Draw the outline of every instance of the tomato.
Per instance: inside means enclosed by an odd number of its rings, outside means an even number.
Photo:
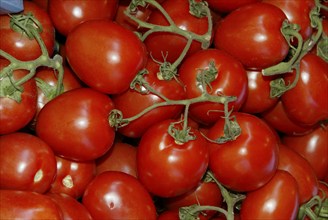
[[[287,171],[295,178],[298,186],[299,192],[299,199],[300,205],[310,200],[314,196],[318,193],[318,180],[315,174],[313,169],[307,160],[293,150],[289,148],[282,144],[279,144],[279,160],[278,169]]]
[[[219,49],[225,50],[240,61],[247,69],[261,69],[272,66],[284,60],[288,53],[289,47],[280,30],[283,21],[287,19],[283,11],[277,7],[266,3],[254,3],[242,7],[228,14],[217,27],[214,38],[214,46]]]
[[[41,139],[31,134],[18,132],[13,133],[0,136],[0,189],[7,189],[33,191],[40,193],[44,193],[48,190],[56,175],[56,162],[54,154],[51,148]]]
[[[255,190],[266,184],[273,176],[277,170],[278,162],[278,149],[277,140],[275,135],[267,124],[259,118],[250,114],[237,112],[232,114],[236,119],[241,129],[241,133],[235,140],[220,144],[214,143],[210,143],[212,149],[210,155],[209,167],[219,182],[233,191],[244,192]],[[214,140],[223,136],[224,126],[224,119],[219,119],[208,131],[207,136],[209,139]]]
[[[82,202],[89,211],[94,220],[111,219],[156,219],[156,211],[155,206],[150,195],[140,182],[134,177],[125,173],[116,171],[107,171],[96,176],[88,186],[83,197]]]
[[[280,8],[286,15],[290,23],[297,24],[301,27],[300,28],[299,32],[302,36],[304,41],[308,39],[311,35],[313,31],[311,25],[310,17],[309,15],[311,10],[315,5],[314,0],[301,0],[297,1],[283,0],[263,0],[262,2],[271,4],[276,6]]]
[[[176,210],[169,210],[165,211],[161,213],[158,215],[157,220],[180,220],[178,211]]]
[[[238,8],[248,4],[257,3],[255,2],[259,2],[262,0],[228,0],[230,1],[222,0],[207,0],[208,3],[210,8],[215,11],[225,14],[229,13],[237,9]]]
[[[0,207],[1,219],[35,219],[42,220],[46,219],[61,220],[62,218],[62,214],[60,209],[54,201],[46,195],[40,194],[36,192],[26,191],[6,190],[0,189]]]
[[[165,32],[156,32],[149,35],[145,40],[145,44],[149,52],[153,58],[161,62],[166,61],[172,63],[177,60],[187,43],[187,38],[184,37],[178,34]],[[166,0],[161,4],[163,8],[171,18],[177,27],[183,30],[191,32],[200,35],[207,33],[208,29],[208,21],[207,17],[198,18],[189,12],[189,1],[183,0]],[[163,14],[158,10],[153,10],[147,22],[153,24],[157,25],[168,26],[169,24],[167,20]],[[201,43],[199,42],[193,41],[187,53],[189,55],[197,51],[201,50]]]
[[[301,136],[284,135],[282,138],[282,143],[287,146],[294,150],[301,155],[310,163],[314,170],[316,175],[319,180],[323,180],[328,173],[328,132],[326,127],[318,126],[311,132]]]
[[[168,198],[164,200],[164,204],[167,209],[170,210],[178,210],[182,207],[189,206],[197,204],[203,206],[212,206],[221,207],[223,201],[222,197],[221,192],[218,186],[215,182],[204,182],[202,181],[195,189],[190,191],[185,194],[175,197]],[[199,214],[199,216],[207,217],[206,218],[208,219],[212,217],[217,212],[213,211],[204,211]]]
[[[72,197],[68,195],[64,194],[47,193],[46,195],[50,197],[60,208],[62,215],[63,219],[75,219],[92,220],[92,218],[89,212],[86,208],[86,207]]]
[[[147,60],[147,52],[144,45],[133,32],[124,28],[113,21],[105,20],[91,20],[82,23],[69,33],[65,44],[66,50],[66,54],[69,64],[80,79],[90,87],[102,92],[110,94],[117,94],[123,92],[128,89],[131,82],[136,75],[138,71],[142,69],[145,65]]]
[[[38,43],[35,39],[29,39],[26,35],[19,32],[13,31],[10,27],[10,17],[7,15],[0,15],[0,36],[1,34],[0,43],[0,49],[8,53],[17,59],[25,61],[37,59],[41,55],[41,51],[40,47]],[[50,56],[51,56],[54,51],[55,39],[55,30],[51,20],[49,16],[46,11],[39,7],[36,3],[29,1],[24,1],[24,10],[22,14],[32,13],[35,18],[41,23],[42,27],[42,32],[40,35],[45,45]]]
[[[38,136],[51,146],[56,155],[64,157],[71,160],[84,161],[93,160],[103,155],[109,150],[113,143],[115,135],[114,129],[110,127],[108,120],[109,113],[114,107],[110,98],[106,95],[90,88],[78,88],[66,92],[48,102],[42,109],[39,114],[36,125],[36,132]]]
[[[300,76],[295,87],[282,95],[281,98],[285,110],[290,119],[300,124],[309,125],[313,125],[319,122],[328,118],[328,70],[328,63],[315,54],[308,53],[301,59],[300,64]],[[287,82],[293,82],[295,75],[295,69],[293,73],[289,73],[285,75],[284,80]]]
[[[95,174],[95,167],[96,169],[95,161],[80,162],[72,161],[56,156],[57,166],[57,174],[55,179],[51,186],[49,192],[54,193],[64,193],[73,197],[74,198],[80,198],[83,194],[83,193],[90,181],[94,178]]]
[[[170,123],[175,122],[172,120],[165,120],[154,125],[147,130],[141,138],[137,151],[137,162],[138,178],[150,193],[162,197],[170,197],[182,195],[196,187],[199,183],[207,168],[208,162],[208,149],[206,145],[206,141],[199,132],[200,131],[191,128],[190,132],[197,138],[184,143],[176,142],[173,137],[169,135],[168,130]]]
[[[37,88],[37,107],[36,112],[34,116],[33,121],[31,121],[31,127],[35,129],[35,125],[37,118],[38,114],[45,104],[48,102],[55,96],[57,87],[57,79],[56,74],[53,69],[49,68],[39,68],[36,73],[34,77],[35,78],[40,79],[45,83],[46,87],[47,88],[41,89],[39,85]],[[63,82],[62,80],[63,86],[63,91],[61,92],[65,92],[73,89],[82,87],[82,84],[72,71],[71,71],[69,67],[65,66],[64,65],[64,69]]]
[[[21,85],[23,91],[21,94],[21,101],[19,102],[9,97],[0,97],[0,134],[6,134],[10,133],[15,132],[25,127],[33,118],[36,113],[37,107],[36,109],[37,99],[37,89],[36,84],[34,79],[31,79]],[[13,73],[13,79],[17,81],[25,76],[28,72],[24,70],[14,70]],[[0,71],[9,64],[6,60],[0,58]],[[1,88],[5,88],[6,84],[1,84]],[[3,80],[8,79],[3,77],[0,81],[4,82]],[[7,85],[12,88],[11,84]]]
[[[279,132],[289,135],[300,135],[305,134],[309,132],[313,129],[313,126],[307,126],[303,125],[291,120],[289,116],[287,114],[281,100],[279,99],[278,103],[270,109],[261,113],[261,118],[265,121],[271,126]]]
[[[248,70],[247,72],[248,86],[247,98],[246,99],[240,110],[242,112],[250,113],[251,114],[255,114],[263,112],[270,109],[271,108],[278,102],[278,98],[271,98],[270,95],[270,83],[274,78],[275,77],[267,76],[263,76],[261,72],[262,71],[254,70]]]
[[[212,63],[217,72],[214,76],[214,80],[207,85],[206,91],[212,95],[236,96],[236,101],[229,103],[229,109],[233,109],[234,111],[238,111],[245,100],[247,95],[247,76],[245,70],[239,61],[222,50],[212,49],[207,49],[195,53],[183,61],[178,72],[179,78],[184,84],[186,88],[187,98],[194,98],[200,96],[205,90],[200,84],[197,79],[199,78],[201,70],[210,69],[211,62]],[[220,103],[206,102],[192,104],[190,107],[189,116],[196,121],[202,124],[208,125],[212,124],[223,116],[224,105]]]
[[[137,138],[141,137],[144,132],[152,125],[163,120],[177,117],[183,110],[183,105],[171,105],[157,108],[137,119],[131,122],[126,126],[119,129],[118,132],[128,137]],[[122,113],[124,118],[132,117],[154,104],[165,101],[162,98],[151,92],[144,94],[132,89],[130,89],[122,93],[113,97],[113,101],[116,109],[120,110]],[[146,68],[149,72],[144,77],[145,81],[158,93],[171,100],[182,100],[186,98],[184,87],[174,79],[170,80],[159,80],[157,76],[159,69],[159,65],[154,62],[150,57],[149,57]]]
[[[258,219],[296,219],[299,206],[299,201],[298,186],[295,180],[292,175],[285,171],[277,170],[276,174],[273,177],[269,182],[262,187],[254,191],[247,193],[246,198],[242,202],[241,207],[241,211],[240,215],[241,219],[251,219],[249,220]]]
[[[108,171],[120,171],[131,175],[135,177],[137,177],[137,158],[136,156],[137,152],[137,148],[127,143],[121,142],[115,142],[114,144],[108,152],[104,155],[96,160],[96,171],[97,175],[103,172]]]
[[[49,15],[55,27],[58,32],[65,36],[80,23],[90,20],[99,19],[107,19],[112,20],[115,16],[118,5],[118,0],[100,0],[94,1],[90,0],[82,1],[76,1],[54,0],[49,0]]]

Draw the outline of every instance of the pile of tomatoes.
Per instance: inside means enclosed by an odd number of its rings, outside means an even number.
[[[35,0],[24,0],[24,12],[0,15],[0,219],[158,219],[162,220],[187,219],[327,219],[328,191],[328,1],[324,0],[169,0],[99,0],[95,1]]]

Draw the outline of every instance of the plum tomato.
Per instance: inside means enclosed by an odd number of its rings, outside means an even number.
[[[250,4],[251,4],[262,1],[263,0],[231,0],[227,1],[225,0],[207,0],[208,3],[210,8],[215,11],[223,14],[227,14],[245,5]]]

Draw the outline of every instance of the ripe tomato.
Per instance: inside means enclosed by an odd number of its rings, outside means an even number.
[[[278,150],[277,139],[275,135],[267,124],[259,118],[250,114],[238,112],[232,114],[236,119],[241,129],[241,133],[235,140],[220,144],[210,143],[212,149],[210,155],[209,167],[219,182],[221,183],[229,189],[236,191],[243,192],[255,190],[263,186],[272,178],[276,171],[278,164]],[[220,119],[211,127],[207,134],[207,137],[212,140],[216,140],[218,138],[223,136],[224,126],[224,119]]]
[[[222,0],[207,0],[208,3],[210,8],[215,11],[225,14],[227,14],[237,9],[238,8],[248,4],[257,3],[255,2],[259,2],[262,0],[228,0],[230,1]]]
[[[296,219],[299,206],[299,201],[298,186],[295,180],[292,175],[285,171],[277,170],[277,171],[271,180],[266,184],[262,187],[254,191],[247,193],[246,198],[242,202],[240,215],[241,219],[247,219],[251,220],[256,219]]]
[[[291,120],[287,114],[281,100],[279,99],[275,106],[274,106],[270,109],[261,113],[261,118],[265,121],[276,130],[284,134],[291,135],[301,135],[305,134],[309,132],[313,129],[313,126],[305,126]]]
[[[6,134],[10,133],[15,132],[25,127],[33,118],[36,113],[37,107],[36,109],[37,99],[37,89],[36,84],[34,79],[30,79],[22,85],[23,92],[21,94],[21,101],[19,102],[9,97],[0,97],[0,134]],[[18,80],[24,77],[28,72],[24,70],[15,70],[13,73],[13,79]],[[9,64],[6,60],[0,58],[0,71]],[[0,86],[3,88],[7,85],[3,84]],[[6,79],[2,78],[1,81]],[[11,84],[8,85],[12,88]]]
[[[90,0],[82,1],[76,1],[54,0],[49,0],[48,11],[51,19],[57,31],[63,35],[67,36],[69,32],[79,24],[86,21],[90,20],[99,19],[113,19],[116,13],[118,5],[118,0],[100,0],[94,1]]]
[[[81,197],[90,181],[94,178],[95,174],[95,170],[96,166],[94,161],[81,162],[71,161],[67,159],[56,156],[57,168],[57,174],[48,192],[55,193],[64,193],[71,196],[76,199]]]
[[[301,155],[310,163],[314,170],[316,175],[319,180],[323,180],[328,173],[328,132],[327,127],[318,126],[311,132],[301,136],[284,135],[282,138],[282,143],[290,148],[294,150]]]
[[[282,95],[281,98],[285,110],[288,116],[294,121],[300,124],[309,125],[313,125],[317,123],[322,120],[326,120],[328,117],[328,71],[328,63],[326,62],[318,56],[312,53],[308,53],[301,59],[300,64],[300,76],[295,87]],[[295,71],[291,73],[286,74],[284,78],[286,82],[292,82],[295,76]]]
[[[135,177],[137,177],[137,159],[136,155],[137,153],[137,149],[136,147],[126,143],[122,142],[115,142],[114,144],[108,152],[104,155],[96,160],[96,173],[97,175],[103,172],[108,171],[120,171],[131,175]]]
[[[137,119],[131,122],[126,126],[119,129],[118,132],[128,137],[137,138],[141,137],[144,132],[152,125],[163,120],[177,117],[183,110],[183,105],[171,105],[157,108]],[[165,101],[162,98],[153,93],[143,94],[132,89],[130,89],[122,93],[113,97],[113,101],[116,109],[119,109],[123,114],[124,118],[126,118],[134,116],[141,112],[148,107],[154,104]],[[181,100],[185,99],[185,91],[182,85],[175,80],[160,80],[156,77],[159,70],[159,65],[154,62],[150,57],[149,57],[146,68],[149,72],[144,77],[145,81],[157,92],[169,99],[174,100]]]
[[[6,190],[0,189],[0,207],[1,219],[45,219],[62,220],[62,214],[60,209],[56,203],[49,197],[45,195],[36,192],[26,191]]]
[[[164,60],[168,62],[173,63],[180,55],[187,43],[187,38],[180,35],[174,33],[162,32],[155,32],[148,36],[144,41],[147,48],[151,55],[157,60],[163,62]],[[163,8],[171,18],[177,27],[183,30],[189,31],[199,35],[205,34],[208,30],[208,21],[207,17],[198,18],[190,13],[189,6],[189,1],[183,0],[166,0],[161,4]],[[162,13],[158,10],[153,10],[147,22],[158,25],[166,26],[170,25],[167,20]],[[188,51],[187,56],[197,51],[201,50],[201,43],[199,42],[193,41]]]
[[[0,15],[0,36],[1,34],[0,43],[0,49],[8,53],[17,59],[25,61],[37,59],[41,55],[41,51],[40,47],[38,43],[35,39],[30,39],[24,34],[15,31],[10,28],[10,17],[7,15]],[[49,16],[46,11],[41,8],[33,2],[29,1],[24,1],[24,11],[20,12],[23,14],[32,13],[35,18],[41,23],[42,27],[42,32],[40,35],[45,45],[50,56],[53,54],[55,42],[55,30],[51,20]]]
[[[228,54],[224,51],[215,49],[207,49],[195,53],[183,61],[178,72],[179,78],[184,84],[186,88],[187,98],[194,98],[200,96],[205,90],[197,79],[199,78],[201,70],[209,69],[212,62],[218,73],[214,76],[214,80],[207,85],[206,89],[209,94],[214,95],[236,96],[237,100],[233,102],[229,103],[229,109],[233,109],[234,111],[238,111],[245,100],[247,95],[247,78],[246,71],[238,60]],[[196,121],[202,124],[208,125],[212,124],[223,116],[224,105],[220,103],[206,102],[192,104],[190,107],[189,116]]]
[[[0,189],[6,189],[19,190],[34,191],[42,194],[48,190],[56,175],[56,163],[55,156],[51,148],[41,139],[33,135],[26,133],[15,132],[13,133],[0,136]]]
[[[71,219],[92,220],[92,218],[89,212],[84,205],[72,197],[68,195],[64,194],[47,193],[46,195],[50,197],[59,207],[61,211],[63,220],[64,219]]]
[[[36,128],[36,132],[38,136],[51,146],[56,155],[64,157],[68,159],[79,161],[84,161],[93,160],[103,155],[109,150],[113,143],[115,135],[114,129],[110,127],[108,120],[109,113],[113,108],[113,104],[110,98],[106,95],[90,88],[78,88],[73,90],[68,91],[53,99],[44,106],[40,112],[37,121]]]
[[[244,66],[249,69],[261,69],[272,66],[284,60],[288,53],[289,47],[287,42],[281,33],[280,29],[284,20],[287,19],[283,11],[277,7],[273,5],[265,3],[254,3],[241,7],[227,15],[218,26],[215,33],[214,42],[215,47],[226,51],[241,61]]]
[[[270,108],[274,107],[277,102],[278,102],[278,98],[271,98],[270,95],[270,85],[271,79],[272,81],[274,77],[268,76],[263,76],[261,72],[262,71],[255,70],[248,70],[247,72],[248,86],[248,90],[246,99],[240,110],[242,112],[244,112],[252,114],[260,113],[270,109]]]
[[[116,171],[107,171],[100,174],[94,178],[85,191],[82,201],[83,205],[88,209],[93,219],[145,219],[150,219],[148,220],[156,219],[156,211],[155,206],[150,195],[140,182],[134,177],[125,173]]]
[[[91,20],[82,23],[68,34],[65,46],[66,48],[66,55],[69,63],[73,70],[81,80],[89,86],[99,91],[110,94],[117,94],[123,92],[128,89],[131,82],[136,75],[138,71],[142,69],[145,65],[147,60],[147,52],[144,45],[132,31],[126,29],[114,22],[109,20]]]
[[[176,142],[173,137],[169,135],[168,130],[170,123],[175,122],[172,120],[165,120],[154,125],[147,130],[141,138],[137,151],[137,162],[138,178],[150,193],[162,197],[170,197],[182,195],[196,187],[199,183],[207,168],[208,162],[208,149],[206,145],[206,141],[199,132],[198,130],[191,128],[191,132],[197,138],[182,144]]]
[[[318,180],[315,174],[313,169],[307,160],[290,148],[282,144],[279,144],[279,160],[278,169],[287,171],[294,177],[297,183],[299,191],[299,199],[300,205],[310,200],[314,196],[318,193]]]

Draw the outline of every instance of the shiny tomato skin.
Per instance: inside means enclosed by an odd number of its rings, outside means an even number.
[[[255,114],[263,112],[273,107],[278,102],[278,98],[271,98],[270,95],[270,83],[274,78],[275,77],[267,76],[263,76],[261,72],[262,71],[254,70],[247,70],[248,88],[247,97],[240,110],[242,112],[250,113],[251,114]]]
[[[306,125],[310,126],[316,124],[322,120],[326,120],[328,117],[328,70],[328,63],[315,54],[308,53],[301,59],[300,64],[300,76],[295,87],[282,95],[281,98],[283,104],[286,112],[290,119],[297,123]],[[283,78],[287,82],[292,82],[295,76],[295,70],[292,74],[288,74]]]
[[[0,136],[0,188],[3,189],[19,190],[34,191],[40,193],[46,192],[50,187],[56,175],[56,163],[55,156],[51,148],[41,139],[31,134],[19,132],[12,133]]]
[[[213,173],[219,182],[226,186],[227,188],[235,191],[244,192],[255,190],[266,184],[273,176],[277,170],[278,162],[278,143],[275,135],[267,124],[259,118],[250,114],[238,112],[231,114],[237,118],[236,119],[241,129],[241,134],[234,140],[222,144],[210,143],[211,152],[210,155],[209,168]],[[211,140],[215,140],[223,135],[224,125],[224,119],[220,119],[211,127],[206,136]]]
[[[72,160],[79,161],[84,161],[93,160],[103,155],[109,150],[113,143],[115,135],[114,129],[109,125],[108,118],[109,113],[114,107],[110,98],[106,95],[90,88],[79,88],[68,91],[53,99],[44,106],[40,112],[37,121],[36,128],[36,132],[39,137],[49,144],[54,151],[56,155]]]
[[[27,191],[8,190],[0,189],[0,207],[1,219],[35,219],[42,220],[46,219],[61,220],[62,218],[62,214],[60,209],[57,204],[53,201],[46,195],[35,192]]]
[[[49,15],[55,27],[58,32],[65,36],[80,23],[90,20],[99,19],[107,19],[112,20],[116,12],[118,5],[118,0],[100,0],[94,1],[90,0],[82,1],[76,1],[54,0],[49,0],[48,11],[49,11]]]
[[[63,220],[64,219],[71,219],[92,220],[92,218],[89,212],[83,204],[82,204],[77,200],[70,196],[66,194],[60,193],[62,194],[52,193],[47,193],[46,195],[58,205],[61,211]]]
[[[282,10],[275,6],[265,3],[260,2],[241,7],[228,14],[217,27],[214,38],[214,46],[219,49],[225,50],[240,61],[248,69],[262,69],[278,63],[284,60],[288,53],[289,47],[287,42],[280,31],[281,26],[286,17]]]
[[[277,170],[277,171],[270,181],[262,187],[254,191],[247,193],[246,198],[242,202],[240,215],[241,219],[247,219],[251,220],[256,219],[296,219],[299,206],[299,201],[298,186],[295,180],[292,175],[285,171]]]
[[[120,171],[131,175],[135,177],[137,177],[137,158],[136,156],[137,152],[137,148],[127,143],[121,142],[115,142],[109,151],[104,155],[96,160],[96,173],[97,175],[103,172],[108,171]]]
[[[208,166],[208,147],[207,149],[206,141],[196,129],[191,128],[191,132],[197,138],[182,144],[176,143],[173,137],[169,135],[168,130],[170,123],[174,122],[174,120],[165,120],[154,125],[147,130],[141,138],[138,146],[137,155],[137,164],[138,178],[150,193],[165,198],[182,195],[198,185]]]
[[[141,183],[134,177],[125,173],[117,171],[107,171],[96,176],[87,188],[82,199],[83,204],[89,211],[94,220],[111,219],[156,219],[156,213],[155,206],[150,195]]]
[[[228,0],[230,1],[222,0],[207,0],[208,3],[210,8],[215,11],[225,14],[229,13],[237,9],[238,8],[248,4],[251,4],[262,1],[260,0]]]
[[[285,135],[282,138],[282,143],[290,148],[294,150],[301,155],[310,163],[314,170],[318,179],[323,180],[328,173],[328,132],[327,127],[318,126],[312,131],[304,135],[299,136]]]
[[[118,132],[128,137],[135,138],[140,138],[145,131],[151,126],[157,122],[168,119],[177,117],[183,110],[184,105],[172,105],[170,106],[166,106],[154,109],[131,122],[127,125],[119,129]],[[129,89],[123,93],[113,96],[112,99],[116,108],[120,110],[125,118],[132,117],[136,115],[154,104],[165,101],[163,99],[153,93],[143,94],[132,89]],[[156,92],[161,94],[171,100],[182,100],[186,98],[184,87],[174,79],[170,80],[162,80],[158,79],[157,75],[160,66],[149,57],[146,67],[148,74],[143,77],[146,81]]]
[[[101,20],[92,20],[84,22],[79,25],[72,31],[68,34],[65,45],[66,51],[66,56],[69,64],[73,70],[82,81],[90,87],[102,92],[110,94],[118,94],[128,89],[132,80],[136,76],[137,72],[145,66],[147,59],[147,52],[145,46],[133,32],[112,21],[103,19]]]
[[[37,103],[37,88],[36,83],[34,79],[30,79],[22,85],[23,92],[21,94],[21,101],[19,102],[15,101],[15,100],[8,97],[0,97],[0,135],[14,132],[18,131],[26,126],[33,118],[36,113],[37,109],[36,107]],[[13,80],[19,80],[29,73],[24,70],[15,70],[13,73]],[[9,64],[6,60],[0,58],[0,71]]]
[[[314,196],[318,193],[318,180],[315,174],[313,169],[308,161],[296,152],[283,144],[279,144],[279,160],[278,169],[287,171],[294,177],[297,183],[299,191],[299,199],[300,205],[310,200]]]
[[[0,15],[0,36],[1,34],[0,43],[0,49],[8,53],[17,59],[25,61],[33,60],[37,58],[41,55],[41,50],[39,45],[35,39],[30,40],[27,36],[18,32],[14,31],[10,28],[10,17],[7,15]],[[50,56],[54,53],[55,37],[55,30],[51,20],[49,16],[46,11],[41,8],[33,2],[29,1],[24,1],[24,10],[20,13],[26,14],[30,11],[36,19],[41,23],[43,32],[40,35],[45,45]]]
[[[186,38],[180,35],[174,33],[162,32],[153,33],[146,38],[144,42],[150,54],[157,60],[161,62],[165,61],[173,63],[179,57],[185,46],[187,42]],[[208,29],[208,21],[206,17],[198,18],[190,14],[189,9],[189,1],[183,0],[166,0],[161,4],[164,9],[168,14],[176,25],[180,29],[189,31],[199,35],[205,34]],[[148,19],[147,22],[158,25],[166,26],[170,25],[167,20],[162,13],[157,10],[153,10]],[[193,41],[187,53],[187,56],[197,51],[201,50],[201,42]]]
[[[229,109],[233,109],[234,111],[238,111],[246,99],[247,93],[247,75],[245,69],[238,60],[228,54],[224,51],[216,49],[207,49],[195,53],[184,60],[180,67],[178,72],[179,78],[186,88],[186,93],[188,98],[195,98],[200,96],[204,91],[197,80],[197,76],[199,75],[200,69],[204,69],[209,68],[209,64],[213,62],[218,72],[216,77],[205,90],[211,95],[218,95],[222,94],[226,96],[233,96],[238,97],[236,101],[229,103]],[[212,124],[223,116],[224,105],[220,103],[206,102],[192,104],[190,107],[189,116],[197,122],[201,124],[210,125]]]
[[[70,160],[56,156],[57,168],[57,174],[48,192],[55,193],[64,193],[76,199],[81,198],[87,186],[94,177],[95,175],[95,167],[96,169],[95,161],[79,162]]]

